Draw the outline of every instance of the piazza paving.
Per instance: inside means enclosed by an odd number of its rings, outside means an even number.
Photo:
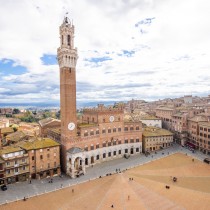
[[[128,210],[138,210],[149,209],[153,210],[182,209],[199,209],[206,210],[210,209],[210,165],[204,163],[187,155],[181,153],[177,153],[151,162],[120,173],[100,178],[70,187],[64,188],[51,193],[47,193],[40,196],[32,197],[23,202],[23,200],[1,205],[0,210],[40,210],[44,209],[59,210],[105,210],[109,209]],[[176,182],[173,181],[173,177],[177,178]],[[169,190],[165,187],[169,185]]]

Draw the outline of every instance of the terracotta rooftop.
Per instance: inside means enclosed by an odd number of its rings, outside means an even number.
[[[157,120],[160,119],[154,116],[143,116],[138,119],[143,120]]]
[[[9,127],[5,127],[7,128],[1,128],[1,133],[4,134],[9,133],[13,133],[14,132],[13,128]]]
[[[133,121],[131,115],[129,114],[125,114],[124,117],[124,122],[132,122]]]
[[[18,141],[19,141],[25,137],[26,137],[25,133],[21,131],[18,131],[7,135],[6,138],[8,140],[17,142]]]
[[[197,115],[193,117],[188,119],[188,120],[196,122],[199,122],[204,121],[202,122],[207,121],[207,118],[204,116],[203,116]]]
[[[49,138],[45,138],[41,139],[42,138],[30,141],[29,139],[29,141],[21,142],[18,144],[20,147],[26,150],[40,149],[45,148],[51,147],[60,146],[60,144],[53,140]]]
[[[188,113],[184,112],[178,112],[178,113],[171,115],[173,116],[182,117],[186,115]]]
[[[42,127],[52,122],[56,122],[54,121],[58,122],[62,122],[60,120],[56,119],[50,117],[50,118],[43,119],[39,121],[40,126]]]
[[[173,108],[165,107],[159,107],[155,109],[160,110],[172,111],[175,110]]]
[[[61,129],[59,128],[51,128],[47,129],[49,130],[60,135],[61,133]]]
[[[20,151],[22,151],[22,149],[20,147],[16,146],[5,146],[7,147],[2,147],[4,148],[0,149],[0,155],[12,153]]]
[[[168,130],[155,127],[146,127],[144,131],[143,132],[143,136],[147,137],[160,136],[165,136],[172,135],[174,134],[169,131]]]

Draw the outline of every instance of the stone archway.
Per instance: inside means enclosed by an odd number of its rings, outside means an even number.
[[[88,159],[89,158],[85,158],[85,165],[88,165],[89,164]]]
[[[76,157],[78,158],[75,158],[74,164],[74,168],[76,171],[81,170],[82,170],[82,165],[83,161],[81,157]]]
[[[94,156],[91,156],[91,164],[94,164]]]
[[[132,147],[130,150],[130,154],[134,154],[134,149]]]

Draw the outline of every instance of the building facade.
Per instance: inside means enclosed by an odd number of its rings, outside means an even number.
[[[199,142],[198,140],[198,145],[197,145],[199,150],[205,154],[206,154],[210,155],[210,122],[199,122],[198,125],[199,129],[198,130],[198,136]]]
[[[10,119],[6,118],[2,117],[4,118],[0,118],[0,128],[4,128],[9,127],[10,123],[9,125],[9,120]]]
[[[5,178],[5,162],[0,156],[0,186],[4,184]]]
[[[176,142],[182,145],[185,145],[187,141],[187,120],[189,115],[188,112],[177,112],[177,113],[172,115],[172,127],[171,131],[172,130],[174,134],[174,138]]]
[[[184,103],[191,104],[192,104],[192,95],[185,95],[184,98]]]
[[[60,167],[60,144],[53,140],[48,138],[41,138],[31,141],[27,141],[19,143],[19,146],[27,152],[29,159],[29,166],[30,178],[42,179],[42,178],[55,176],[60,175],[61,172]]]
[[[155,127],[146,127],[143,132],[143,152],[146,152],[159,150],[165,148],[170,147],[173,141],[173,133],[167,130]]]
[[[156,108],[156,117],[160,118],[162,120],[162,124],[163,128],[168,129],[166,130],[171,130],[172,128],[172,115],[174,114],[174,110],[173,108],[163,107],[158,107],[160,108]]]
[[[0,115],[12,115],[13,113],[13,109],[11,108],[0,108]]]
[[[144,124],[148,126],[152,126],[162,128],[162,120],[156,117],[152,116],[147,116],[149,117],[144,117],[140,118],[140,121]]]
[[[207,122],[207,118],[204,116],[198,116],[198,115],[188,119],[188,139],[186,143],[186,145],[192,148],[193,149],[198,149],[200,144],[199,143],[200,140],[198,132],[199,130],[199,123],[206,122]]]
[[[71,147],[79,147],[82,151],[72,155],[70,151],[67,155],[68,162],[68,168],[70,168],[70,176],[74,177],[77,172],[74,168],[74,163],[76,156],[80,155],[80,159],[84,164],[83,169],[97,163],[114,159],[122,157],[125,155],[131,155],[138,154],[142,152],[142,123],[133,121],[125,121],[123,117],[124,116],[123,109],[119,107],[117,109],[104,107],[103,105],[99,105],[98,108],[90,109],[85,109],[83,115],[83,122],[77,125],[77,141]]]
[[[48,133],[49,128],[50,129],[54,129],[62,127],[61,126],[61,121],[50,117],[50,118],[43,119],[39,121],[39,135],[42,137],[47,137]]]
[[[0,155],[2,159],[3,159],[5,163],[4,167],[5,173],[4,182],[5,184],[9,184],[17,182],[24,181],[28,180],[29,176],[29,162],[28,155],[24,150],[17,146],[6,146],[8,147],[3,147],[0,152]]]

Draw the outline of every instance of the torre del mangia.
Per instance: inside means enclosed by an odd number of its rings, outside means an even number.
[[[57,55],[60,71],[60,106],[61,116],[60,139],[59,139],[61,146],[61,165],[64,172],[73,178],[77,176],[81,173],[85,173],[86,168],[104,161],[109,161],[114,159],[132,155],[139,154],[142,152],[142,122],[126,121],[124,118],[124,113],[123,104],[118,103],[118,106],[112,106],[106,107],[102,104],[100,104],[95,108],[83,109],[83,113],[80,120],[77,119],[76,96],[76,66],[78,58],[78,53],[77,49],[74,45],[74,39],[75,27],[68,17],[65,17],[60,27],[60,46],[57,50]]]

